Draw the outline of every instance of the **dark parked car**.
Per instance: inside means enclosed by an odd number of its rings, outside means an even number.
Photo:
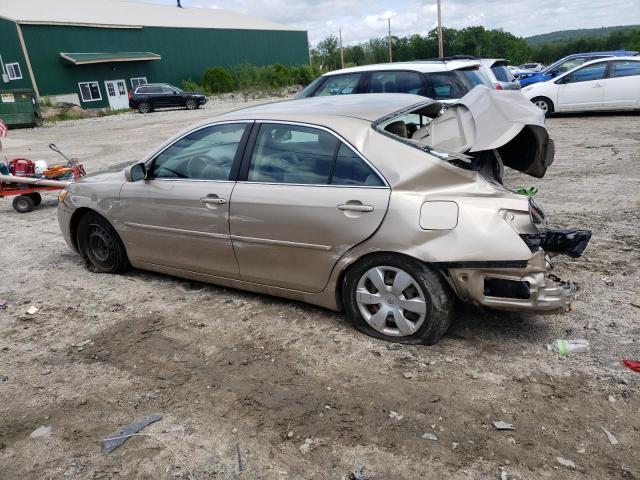
[[[131,109],[136,109],[141,113],[148,113],[157,108],[176,107],[185,107],[189,110],[194,110],[205,104],[207,100],[205,93],[195,92],[185,92],[174,86],[167,84],[144,84],[136,87],[129,92],[129,105]]]

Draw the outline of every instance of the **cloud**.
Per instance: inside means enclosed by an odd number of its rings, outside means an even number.
[[[387,32],[387,19],[391,18],[392,33],[398,37],[417,33],[424,34],[436,26],[437,20],[436,0],[298,0],[294,2],[290,0],[182,0],[183,6],[222,8],[306,29],[312,46],[329,34],[337,34],[338,29],[342,29],[343,40],[346,44],[365,41],[370,38],[384,36]],[[487,28],[500,28],[519,36],[527,36],[559,30],[631,24],[640,24],[640,0],[611,0],[605,1],[583,0],[522,0],[507,3],[503,0],[442,0],[443,22],[445,27],[462,28],[473,25],[482,25]],[[173,4],[174,0],[144,0],[156,3]]]

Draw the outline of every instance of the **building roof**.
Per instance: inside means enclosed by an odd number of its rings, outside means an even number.
[[[366,65],[342,69],[329,72],[324,75],[330,75],[373,71],[396,70],[401,70],[421,72],[425,73],[449,71],[465,68],[480,67],[480,60],[451,60],[447,61],[431,60],[423,60],[421,61],[413,61],[377,64]]]
[[[54,24],[107,27],[127,27],[131,28],[148,26],[161,27],[227,29],[304,31],[304,30],[226,10],[206,8],[178,7],[174,5],[164,5],[116,0],[44,0],[0,0],[0,17],[23,24]]]
[[[67,52],[61,52],[60,56],[64,59],[73,64],[78,65],[102,63],[140,61],[145,61],[160,60],[161,56],[151,52],[107,52],[95,53],[77,52],[73,53]]]

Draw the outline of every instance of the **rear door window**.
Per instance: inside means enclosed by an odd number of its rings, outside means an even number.
[[[338,141],[335,136],[323,130],[304,126],[280,124],[262,124],[256,141],[249,168],[247,180],[256,182],[328,185]]]
[[[364,186],[369,186],[373,187],[384,186],[383,182],[370,166],[365,163],[354,151],[343,143],[341,143],[336,159],[335,165],[331,181],[331,185]]]
[[[612,78],[634,76],[640,76],[640,61],[613,61],[610,76]]]
[[[420,74],[416,72],[400,71],[386,71],[384,72],[372,72],[369,79],[367,93],[403,93],[419,95],[423,95],[424,91],[424,87],[422,78]]]
[[[502,65],[498,65],[493,67],[492,65],[491,70],[495,76],[498,81],[507,82],[511,82],[514,78],[513,76],[507,67]]]
[[[313,96],[319,96],[342,95],[356,93],[356,89],[362,77],[362,73],[355,73],[351,74],[347,74],[328,76],[323,84]]]

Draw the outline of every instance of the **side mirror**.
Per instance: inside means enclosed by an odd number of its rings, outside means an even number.
[[[145,179],[147,175],[147,171],[146,167],[144,163],[138,163],[125,169],[125,177],[127,182],[136,182]]]

